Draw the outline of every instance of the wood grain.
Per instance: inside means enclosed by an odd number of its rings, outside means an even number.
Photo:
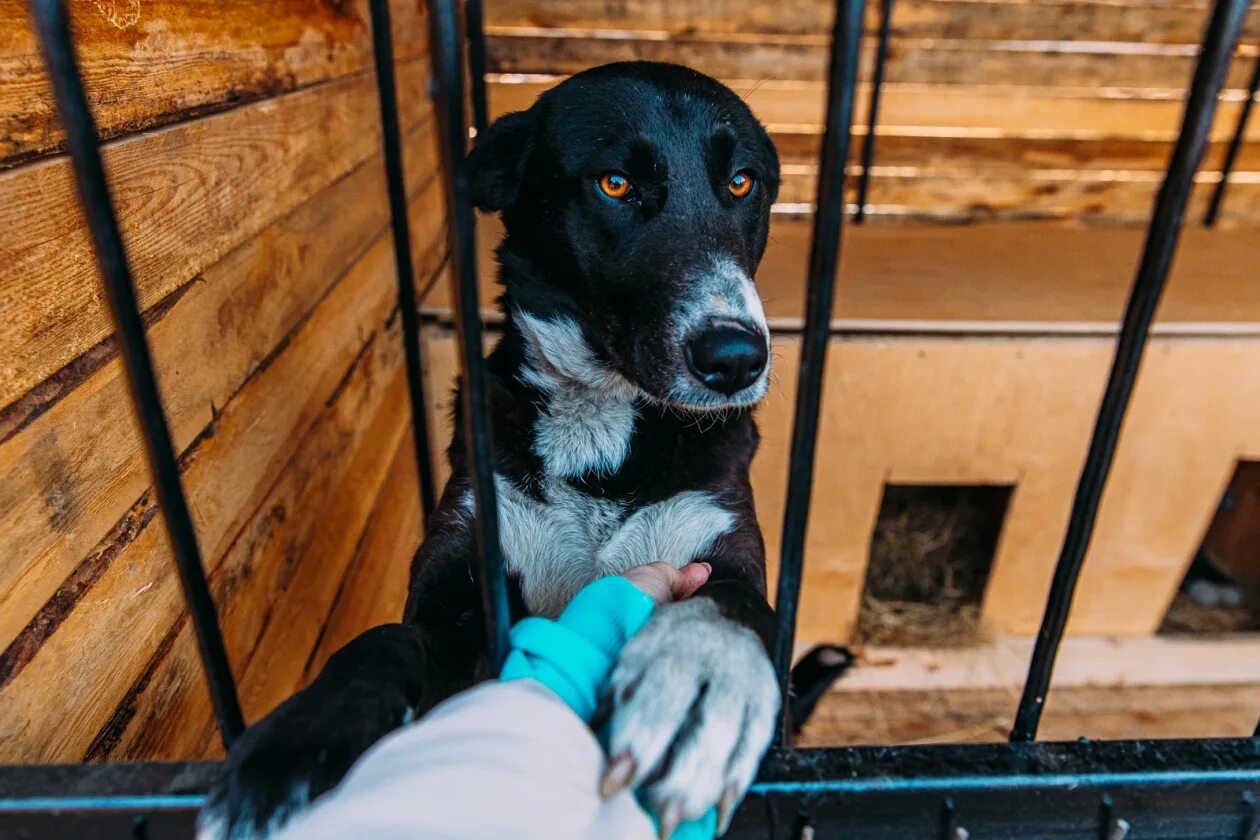
[[[1208,13],[1206,2],[1043,2],[976,0],[899,0],[894,6],[892,29],[894,37],[1006,40],[1023,38],[1150,43],[1199,43]],[[528,26],[557,29],[591,28],[662,31],[673,34],[706,33],[829,35],[834,6],[822,0],[789,0],[785,2],[747,2],[743,0],[709,0],[705,2],[660,2],[656,0],[527,0],[523,2],[498,1],[486,4],[486,23],[495,26]],[[878,4],[867,4],[866,27],[872,33],[878,28]],[[1245,30],[1252,36],[1260,32],[1260,16],[1253,10]]]
[[[301,683],[306,684],[320,671],[330,656],[364,630],[385,623],[397,622],[402,615],[408,591],[411,564],[423,536],[415,455],[410,436],[404,434],[372,512],[321,633],[317,646],[307,664]]]
[[[390,435],[376,436],[380,420],[395,426],[408,421],[399,354],[379,355],[400,340],[397,328],[376,335],[376,343],[354,369],[341,393],[302,441],[292,461],[225,556],[211,580],[222,617],[227,647],[238,681],[253,660],[259,644],[279,617],[276,607],[302,586],[300,576],[329,574],[308,558],[313,552],[332,568],[347,559],[340,541],[357,539],[366,519],[357,510],[375,499],[375,468],[363,469],[387,457]],[[189,760],[220,747],[192,630],[183,616],[169,631],[173,640],[168,654],[153,657],[94,741],[87,758],[116,760],[156,759]],[[309,648],[288,650],[288,656],[300,669],[310,656]],[[308,621],[323,617],[315,605],[309,605]]]
[[[487,27],[487,68],[495,73],[567,74],[612,61],[653,60],[684,64],[715,77],[816,81],[825,79],[829,38],[824,36],[781,36],[690,33],[683,35],[602,30],[551,30],[522,27]],[[999,80],[1002,85],[1177,89],[1185,91],[1192,73],[1197,45],[1126,45],[1110,48],[1072,42],[1016,41],[980,42],[939,38],[901,39],[890,45],[886,70],[888,82],[942,85],[986,85]],[[1258,48],[1244,45],[1238,53],[1246,59],[1233,62],[1226,83],[1227,88],[1244,89]],[[875,45],[869,37],[863,43],[859,67],[860,79],[870,79]]]
[[[359,75],[192,122],[121,140],[106,147],[104,156],[141,306],[146,310],[240,245],[378,152],[380,140],[374,79],[369,73]],[[100,296],[97,272],[66,158],[56,158],[0,175],[0,296],[0,410],[104,339],[113,330]],[[411,129],[429,113],[419,60],[400,66],[404,126]]]
[[[383,167],[377,155],[202,273],[149,329],[149,340],[162,383],[163,404],[177,450],[182,450],[213,423],[218,412],[272,354],[372,243],[384,236],[388,222]],[[13,407],[27,410],[25,422],[0,443],[0,612],[0,648],[9,644],[63,582],[73,568],[135,502],[151,482],[118,359],[90,372],[61,399],[28,405],[22,400]],[[408,172],[414,198],[411,217],[418,265],[425,269],[440,246],[441,188],[434,182],[433,135],[428,121],[408,135],[409,158],[415,165]]]
[[[330,3],[326,0],[147,0],[142,4],[137,0],[72,0],[68,3],[87,94],[102,136],[112,138],[371,69],[373,61],[367,0]],[[21,0],[0,0],[0,167],[61,149],[63,141],[38,43]],[[407,59],[425,54],[427,47],[424,5],[410,0],[392,0],[391,9],[396,57]]]
[[[400,371],[380,411],[372,415],[364,439],[372,443],[357,455],[337,492],[338,506],[316,522],[316,538],[304,556],[298,559],[291,585],[273,602],[271,618],[238,678],[241,700],[248,720],[258,720],[301,687],[348,569],[358,557],[359,544],[387,539],[387,534],[368,531],[371,510],[407,424],[405,380]],[[218,753],[217,745],[212,745],[207,757]]]
[[[208,570],[212,571],[254,514],[293,455],[305,432],[319,418],[364,349],[366,337],[376,334],[395,306],[392,253],[387,239],[381,238],[325,298],[281,351],[224,406],[212,427],[183,458],[184,485]],[[182,608],[163,532],[152,523],[119,549],[99,577],[23,667],[8,671],[0,700],[0,751],[17,761],[67,759],[83,755],[176,620]],[[396,341],[373,355],[374,359],[402,353]]]

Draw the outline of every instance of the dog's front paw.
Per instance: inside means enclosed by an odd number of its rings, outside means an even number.
[[[723,831],[735,804],[751,784],[761,757],[769,744],[781,701],[775,674],[760,639],[751,630],[722,616],[715,603],[705,597],[661,607],[643,630],[626,645],[612,676],[611,763],[603,785],[606,796],[625,786],[640,787],[661,820],[662,832],[668,834],[679,822],[698,818],[718,803],[720,827]]]

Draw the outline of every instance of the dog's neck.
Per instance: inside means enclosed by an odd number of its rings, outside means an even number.
[[[640,390],[602,360],[591,349],[575,319],[558,314],[543,318],[514,306],[505,300],[506,333],[519,347],[511,377],[537,394],[540,405],[534,424],[531,447],[540,460],[544,475],[561,479],[573,479],[592,474],[605,475],[617,472],[627,457],[643,396]]]

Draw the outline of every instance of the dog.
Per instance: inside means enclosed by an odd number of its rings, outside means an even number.
[[[625,648],[613,675],[609,701],[610,753],[621,760],[625,783],[642,789],[653,806],[673,820],[696,818],[718,803],[724,819],[751,783],[780,711],[779,687],[768,656],[775,620],[766,596],[764,545],[753,504],[748,467],[759,442],[751,410],[768,393],[771,337],[753,276],[766,247],[770,213],[779,185],[779,157],[765,130],[736,93],[705,75],[677,65],[635,62],[606,65],[576,75],[541,95],[528,110],[504,115],[478,138],[468,158],[474,205],[501,214],[506,234],[498,250],[504,335],[486,360],[502,548],[509,577],[512,616],[555,616],[585,583],[649,562],[709,562],[713,575],[695,597],[660,608]],[[403,622],[370,629],[334,655],[313,682],[247,731],[232,748],[199,819],[200,837],[264,837],[337,782],[373,743],[442,700],[490,676],[478,588],[469,471],[458,415],[448,456],[453,471],[412,566]]]

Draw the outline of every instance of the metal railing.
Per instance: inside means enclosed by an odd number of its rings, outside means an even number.
[[[1059,645],[1153,317],[1174,253],[1193,182],[1247,6],[1246,0],[1217,0],[1210,16],[1174,153],[1158,196],[1054,577],[1009,744],[799,750],[789,747],[786,724],[732,830],[732,836],[804,837],[813,830],[843,828],[842,837],[966,839],[987,836],[1124,838],[1133,827],[1136,837],[1255,839],[1260,828],[1260,738],[1053,743],[1034,742]],[[85,213],[108,296],[150,463],[223,740],[228,745],[242,729],[241,712],[164,417],[147,343],[62,0],[32,0],[30,6],[45,54]],[[475,125],[483,128],[487,117],[480,2],[468,0],[462,30],[455,0],[431,0],[429,11],[432,77],[450,229],[456,322],[463,367],[464,431],[475,505],[481,588],[489,638],[497,659],[506,651],[507,587],[499,541],[478,295],[473,213],[467,181],[464,41],[468,37]],[[772,655],[786,699],[800,589],[832,305],[845,215],[845,166],[849,150],[865,0],[838,0],[832,44],[825,137],[822,145],[777,596],[778,634]],[[85,836],[158,836],[158,829],[185,832],[215,767],[207,763],[0,767],[0,835],[33,836],[82,828]],[[420,350],[387,0],[371,0],[385,158],[423,516],[433,510],[435,495],[420,373]],[[862,177],[870,170],[891,3],[884,1]]]

